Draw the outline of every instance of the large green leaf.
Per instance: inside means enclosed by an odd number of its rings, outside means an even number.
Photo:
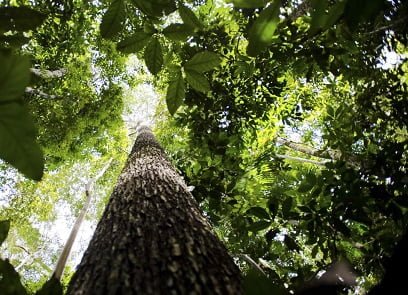
[[[10,264],[8,260],[6,260],[0,259],[0,286],[1,294],[4,295],[26,295],[27,293],[25,289],[21,283],[19,274],[15,271],[14,267]]]
[[[181,105],[182,104],[185,97],[185,83],[180,69],[170,74],[172,78],[173,79],[169,81],[166,98],[167,107],[171,115],[174,115],[177,110]]]
[[[146,47],[144,53],[144,58],[146,65],[151,73],[155,75],[156,74],[161,70],[163,63],[163,54],[161,45],[158,39],[156,38],[151,38],[150,42],[149,43]]]
[[[313,9],[311,16],[311,22],[309,31],[309,35],[313,35],[321,29],[322,29],[327,21],[328,14],[327,16],[326,12],[328,4],[328,1],[315,0],[311,0],[311,5]]]
[[[176,10],[176,8],[175,1],[171,0],[132,0],[133,4],[144,13],[150,16],[159,17],[163,16],[163,14],[166,15]]]
[[[103,16],[102,21],[100,26],[101,36],[106,39],[110,39],[114,37],[122,30],[125,20],[126,16],[125,5],[124,0],[113,0],[108,9]]]
[[[32,30],[36,28],[42,24],[46,17],[47,16],[43,14],[28,7],[24,6],[20,6],[18,7],[0,7],[0,30],[7,31],[12,30],[21,31],[25,31]]]
[[[221,59],[219,55],[215,53],[207,51],[203,51],[194,55],[191,59],[184,64],[184,68],[187,70],[193,70],[200,73],[208,71],[213,69],[218,66],[221,62]]]
[[[25,88],[28,84],[30,79],[30,70],[29,72],[30,65],[29,58],[25,56],[5,55],[0,54],[0,64],[2,68],[0,72],[0,103],[4,103],[8,101],[19,99],[24,92]]]
[[[15,102],[4,104],[0,104],[0,158],[11,164],[27,177],[35,180],[39,180],[42,178],[44,166],[43,154],[39,146],[35,141],[36,137],[36,131],[31,117],[25,107],[19,103]]]
[[[4,220],[0,221],[0,247],[1,245],[7,237],[9,231],[10,225],[10,221],[8,220]]]
[[[171,40],[176,41],[185,41],[188,37],[192,35],[194,31],[193,30],[190,26],[184,24],[180,24],[176,23],[170,25],[163,30],[163,34],[168,38]]]
[[[196,90],[205,93],[211,90],[210,85],[207,79],[203,74],[193,70],[186,70],[185,73],[187,82]]]
[[[256,19],[249,32],[249,41],[247,49],[247,53],[251,56],[255,56],[262,52],[266,47],[272,44],[275,38],[274,34],[279,22],[280,4],[281,4],[280,0],[274,0],[271,4],[262,11],[257,19]]]
[[[268,0],[231,0],[228,2],[232,2],[236,8],[256,8],[263,7],[270,1]]]
[[[294,250],[298,252],[300,251],[300,248],[296,241],[294,239],[287,235],[285,235],[284,239],[284,243],[288,248],[290,250]]]
[[[245,212],[248,214],[253,215],[261,219],[269,219],[270,217],[269,213],[267,212],[265,208],[260,207],[256,206],[257,207],[252,207]]]
[[[257,232],[264,229],[268,228],[270,225],[271,224],[270,221],[260,220],[262,221],[255,222],[251,224],[248,228],[248,230],[253,232]]]
[[[200,21],[192,10],[184,6],[180,6],[178,9],[179,14],[184,23],[185,24],[193,28],[198,29],[202,29],[203,27],[203,25],[201,21]]]
[[[146,33],[142,31],[139,31],[121,41],[117,44],[117,50],[124,53],[135,53],[139,51],[144,48],[152,34]]]

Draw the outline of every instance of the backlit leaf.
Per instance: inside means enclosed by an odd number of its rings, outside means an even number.
[[[255,8],[264,7],[268,1],[269,0],[231,0],[230,3],[231,1],[234,5],[234,7],[241,8]]]
[[[36,130],[31,117],[25,107],[19,103],[12,103],[14,102],[0,105],[0,158],[1,158],[16,168],[26,176],[34,180],[39,180],[42,178],[44,166],[43,154],[39,146],[36,142]]]
[[[117,44],[117,47],[118,51],[125,53],[135,53],[139,51],[145,47],[148,41],[151,36],[152,35],[141,31],[139,31],[121,41]]]
[[[248,230],[253,232],[257,232],[264,229],[268,228],[270,225],[270,221],[260,220],[262,221],[255,222],[248,227]]]
[[[262,52],[266,47],[272,44],[275,37],[274,34],[279,22],[280,4],[280,0],[274,0],[271,4],[262,11],[257,19],[256,19],[249,32],[249,41],[247,49],[247,53],[251,56],[255,56]]]
[[[256,206],[258,207],[253,207],[246,211],[247,214],[253,215],[261,219],[269,219],[270,217],[269,213],[264,209],[264,208]]]
[[[209,71],[213,69],[218,66],[221,62],[221,59],[219,55],[215,53],[207,51],[203,51],[194,55],[191,59],[184,64],[184,68],[187,70],[193,70],[199,72],[204,72]]]
[[[106,39],[110,39],[116,36],[122,29],[126,18],[125,5],[124,0],[113,0],[113,1],[103,16],[101,25],[100,26],[101,36]]]
[[[169,81],[169,84],[167,90],[166,101],[167,107],[171,115],[174,115],[177,110],[181,105],[182,104],[185,97],[185,83],[180,68],[179,70],[173,73],[172,74],[173,79]]]
[[[192,10],[184,6],[180,6],[178,9],[179,14],[184,23],[185,24],[193,28],[200,29],[204,26],[203,25],[201,21],[200,21]]]
[[[190,36],[193,34],[193,29],[189,26],[188,25],[175,23],[170,25],[163,30],[163,34],[168,38],[171,40],[176,41],[184,41]]]
[[[144,13],[150,16],[159,17],[166,15],[176,10],[176,8],[175,1],[171,0],[132,0],[133,4],[138,8]]]
[[[156,38],[151,38],[150,42],[149,43],[146,47],[144,53],[144,58],[146,65],[151,73],[155,75],[156,74],[161,70],[163,63],[163,54],[161,45],[158,39]]]
[[[185,72],[187,81],[191,87],[198,91],[205,93],[209,91],[210,91],[210,85],[207,79],[203,74],[193,70],[186,70]]]
[[[2,68],[0,72],[0,102],[4,102],[19,99],[24,92],[25,88],[28,84],[30,79],[30,70],[29,72],[30,65],[29,58],[25,56],[8,55],[4,55],[0,54],[0,63]]]

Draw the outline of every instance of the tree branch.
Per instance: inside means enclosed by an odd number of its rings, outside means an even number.
[[[332,150],[326,151],[316,149],[297,142],[289,141],[288,139],[282,138],[278,137],[280,138],[277,138],[277,143],[279,143],[288,147],[292,149],[303,153],[309,155],[316,157],[327,159],[336,160],[340,159],[341,155],[341,152],[336,150]]]
[[[92,190],[94,185],[103,175],[110,166],[113,160],[112,157],[99,173],[94,178],[89,180],[85,186],[85,190],[86,198],[84,205],[80,213],[75,222],[67,241],[61,254],[59,258],[56,266],[52,276],[53,277],[59,280],[63,273],[68,257],[70,253],[80,227],[84,219],[86,213],[90,204],[92,197]]]
[[[51,95],[44,92],[42,90],[30,87],[26,87],[25,92],[30,94],[40,96],[47,99],[54,99],[59,98],[55,95]]]
[[[325,166],[326,162],[327,163],[332,161],[327,159],[328,160],[319,161],[297,157],[286,155],[276,154],[275,157],[278,158],[291,160],[305,163],[309,163],[321,166]]]
[[[245,254],[238,254],[237,256],[241,258],[249,264],[254,268],[260,272],[264,275],[267,276],[265,272],[262,269],[249,255]]]
[[[37,76],[42,78],[45,79],[60,78],[64,76],[67,72],[67,70],[63,68],[51,71],[51,70],[40,69],[34,68],[30,68],[30,72]]]

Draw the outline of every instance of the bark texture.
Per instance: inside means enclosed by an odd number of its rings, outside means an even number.
[[[182,178],[177,174],[149,129],[143,128],[135,143],[126,165],[111,196],[109,202],[80,264],[68,287],[68,294],[238,294],[242,294],[242,289],[240,272],[222,244],[213,233],[211,227],[203,216]]]

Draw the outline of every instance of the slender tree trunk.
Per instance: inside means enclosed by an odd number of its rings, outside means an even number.
[[[201,213],[194,199],[183,180],[175,171],[149,129],[143,127],[135,143],[126,165],[111,196],[109,202],[80,264],[68,287],[68,294],[238,294],[242,294],[242,290],[240,272],[222,244],[213,233],[211,227]]]

